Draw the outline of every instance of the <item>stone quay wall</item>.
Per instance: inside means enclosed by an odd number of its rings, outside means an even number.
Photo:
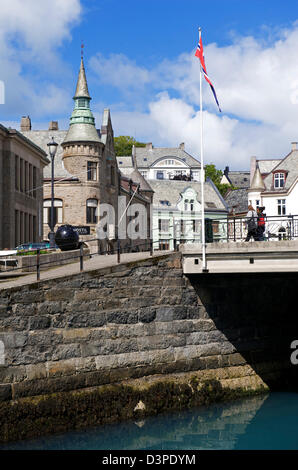
[[[181,254],[175,253],[140,261],[86,272],[67,277],[0,290],[0,340],[4,345],[4,363],[0,364],[0,421],[6,424],[0,429],[0,441],[15,439],[112,421],[205,403],[209,401],[265,391],[284,378],[291,366],[288,356],[276,346],[276,338],[280,336],[281,330],[275,314],[263,316],[263,310],[241,305],[241,291],[246,291],[251,279],[244,279],[233,299],[227,287],[230,281],[233,290],[237,280],[209,277],[184,276],[181,265]],[[293,324],[286,325],[293,336]],[[288,350],[288,339],[281,345]],[[260,282],[255,278],[255,293]],[[36,427],[32,426],[32,419],[39,423]]]

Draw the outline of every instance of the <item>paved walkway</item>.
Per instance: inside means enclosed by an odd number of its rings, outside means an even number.
[[[27,274],[16,271],[16,273],[11,272],[7,273],[3,272],[0,275],[0,289],[9,288],[37,282],[36,272]],[[78,261],[73,263],[57,267],[52,267],[45,271],[41,271],[40,276],[40,281],[58,278],[74,274],[78,274],[80,270],[79,258]],[[91,259],[84,260],[84,271],[88,271],[112,266],[117,265],[117,254],[113,255],[93,255]],[[142,252],[138,253],[131,253],[121,254],[120,264],[136,261],[144,259],[150,258],[150,252]],[[168,251],[155,251],[153,257],[172,253]],[[13,275],[17,275],[18,277],[11,279],[1,279],[1,277],[7,277],[8,273],[10,277]]]

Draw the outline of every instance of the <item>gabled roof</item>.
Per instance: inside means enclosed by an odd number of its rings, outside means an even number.
[[[154,147],[150,148],[144,147],[136,147],[135,149],[136,163],[138,168],[148,168],[153,165],[153,163],[162,158],[178,158],[183,161],[192,168],[200,169],[201,167],[200,162],[189,154],[183,149],[179,147],[175,148],[159,147]]]
[[[180,196],[187,188],[191,187],[197,194],[197,200],[201,202],[201,183],[197,182],[165,180],[150,180],[150,185],[154,192],[153,204],[154,208],[166,208],[160,201],[167,201],[171,204],[167,208],[167,210],[173,210],[177,209],[177,204],[180,200]],[[214,188],[214,186],[211,181],[204,182],[204,190],[205,210],[209,212],[212,211],[228,211],[225,202],[220,195]]]
[[[271,191],[273,188],[272,186],[273,182],[273,176],[272,178],[273,173],[279,170],[286,171],[287,175],[284,187],[279,189],[274,189],[274,192],[282,191],[283,192],[288,190],[296,180],[298,176],[298,149],[293,149],[286,157],[278,161],[276,165],[271,169],[271,171],[264,179],[265,186],[267,191]]]

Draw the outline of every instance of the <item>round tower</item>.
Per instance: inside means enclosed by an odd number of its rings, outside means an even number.
[[[73,175],[78,177],[81,181],[85,181],[91,183],[99,180],[98,175],[100,169],[100,165],[103,146],[95,126],[95,120],[90,107],[91,98],[89,94],[83,59],[82,56],[75,94],[73,98],[74,102],[74,108],[71,116],[69,129],[65,138],[62,144],[63,150],[63,162],[66,170]]]

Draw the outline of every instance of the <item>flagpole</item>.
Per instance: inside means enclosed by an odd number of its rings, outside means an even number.
[[[201,226],[202,230],[201,234],[202,246],[202,272],[208,272],[206,260],[206,253],[205,232],[205,226],[204,193],[204,183],[205,179],[204,168],[203,145],[203,111],[202,88],[202,67],[200,63],[200,144],[201,176]],[[199,28],[199,41],[201,37],[201,28]]]

